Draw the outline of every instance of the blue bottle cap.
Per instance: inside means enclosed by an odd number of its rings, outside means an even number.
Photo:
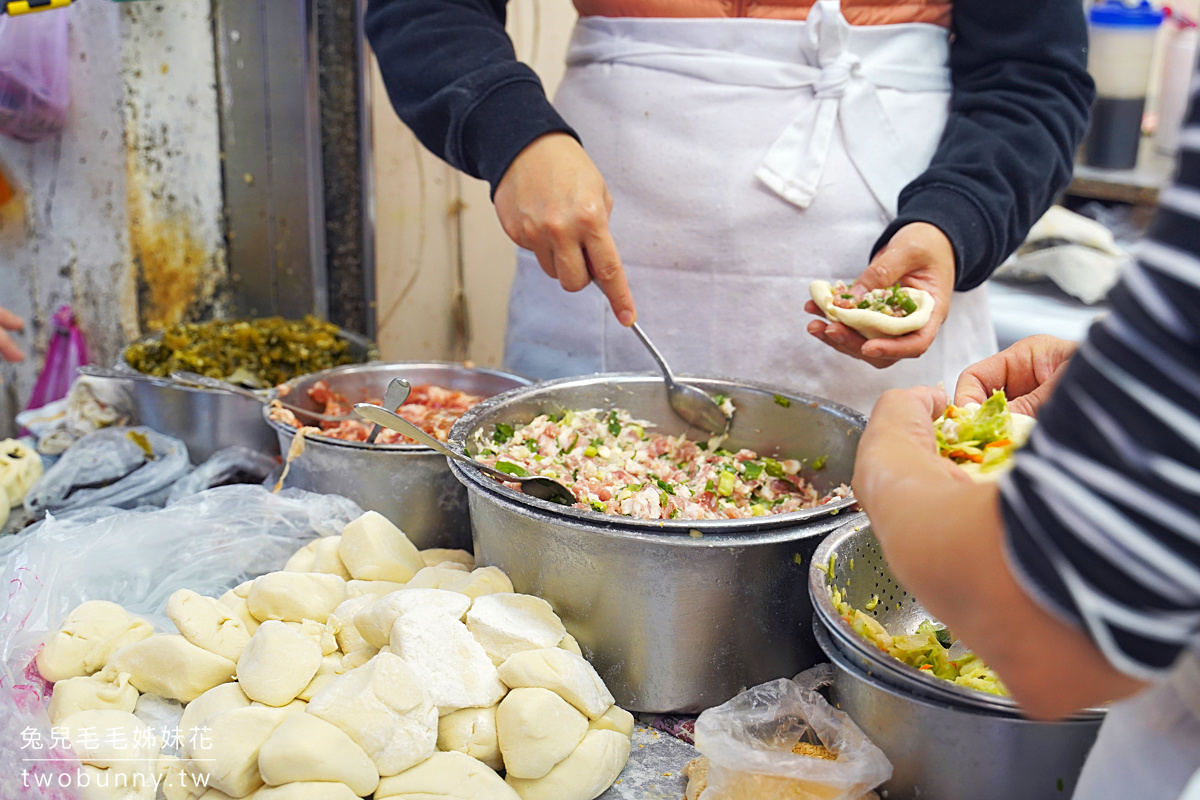
[[[1134,28],[1156,28],[1162,23],[1164,15],[1147,0],[1141,0],[1137,5],[1131,5],[1119,0],[1105,0],[1092,5],[1089,14],[1089,23],[1095,25]]]

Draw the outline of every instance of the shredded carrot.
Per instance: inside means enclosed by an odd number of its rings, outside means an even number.
[[[960,450],[948,451],[947,456],[953,459],[959,459],[971,461],[977,463],[983,463],[983,454],[973,454]]]
[[[990,448],[1001,447],[1005,447],[1012,446],[1013,442],[1008,439],[1001,439],[994,442],[985,445],[985,449]]]
[[[923,670],[932,670],[932,665],[926,664],[927,665],[923,665],[918,669]]]

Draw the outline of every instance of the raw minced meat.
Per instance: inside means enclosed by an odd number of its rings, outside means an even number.
[[[649,423],[634,420],[625,410],[604,411],[593,409],[556,416],[541,415],[522,427],[498,424],[493,432],[475,431],[472,450],[476,460],[516,476],[539,475],[554,478],[573,492],[577,499],[576,508],[649,519],[723,519],[779,514],[822,505],[850,493],[844,484],[823,496],[800,475],[800,460],[765,458],[746,448],[733,452],[721,448],[724,436],[697,443],[684,435],[671,436],[647,430]]]

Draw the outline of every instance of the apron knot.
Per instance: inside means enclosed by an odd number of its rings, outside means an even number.
[[[844,52],[831,63],[823,68],[814,84],[815,98],[820,99],[837,99],[843,96],[851,80],[861,77],[861,61],[857,55],[849,52]]]

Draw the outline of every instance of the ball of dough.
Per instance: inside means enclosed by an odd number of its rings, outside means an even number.
[[[348,670],[345,666],[341,655],[334,653],[322,658],[320,667],[310,682],[298,696],[299,700],[308,701],[340,674],[344,674]]]
[[[357,796],[366,796],[374,792],[379,782],[379,773],[371,759],[345,732],[314,715],[305,713],[290,716],[275,730],[262,747],[259,756],[259,769],[264,781],[269,785],[275,786],[298,782],[338,782],[348,785]]]
[[[140,693],[129,682],[129,674],[121,673],[112,682],[95,675],[71,678],[55,683],[48,709],[48,715],[52,723],[57,725],[60,721],[78,712],[88,710],[113,710],[133,713]]]
[[[353,619],[360,635],[373,647],[382,648],[389,645],[392,627],[402,611],[406,609],[420,609],[423,613],[440,615],[452,619],[461,619],[471,605],[470,599],[458,593],[434,589],[404,589],[385,596],[358,612]]]
[[[326,622],[330,613],[347,598],[346,582],[338,576],[318,573],[274,572],[259,577],[254,580],[247,599],[251,614],[260,621],[275,620],[301,622],[306,619],[322,623]]]
[[[558,647],[581,656],[582,657],[583,653],[577,641],[569,632],[559,643]]]
[[[401,609],[390,633],[390,650],[411,666],[441,716],[466,707],[491,707],[501,700],[506,691],[490,658],[463,623],[449,613],[418,603],[411,603]],[[407,590],[403,594],[409,597],[420,594],[422,590]],[[451,594],[465,602],[466,596]]]
[[[628,738],[632,738],[635,725],[635,719],[631,713],[613,704],[602,716],[590,722],[589,728],[593,730],[609,730],[620,733]]]
[[[359,800],[358,796],[345,784],[326,782],[299,782],[276,787],[264,787],[254,794],[254,800]]]
[[[512,655],[521,651],[556,647],[566,634],[566,630],[548,602],[540,598],[529,595],[502,593],[493,593],[476,598],[466,616],[466,623],[471,632],[483,646],[494,663],[499,665]]]
[[[439,718],[437,746],[440,751],[457,751],[477,759],[497,772],[505,768],[499,748],[496,729],[496,706],[488,708],[465,708]]]
[[[445,588],[444,584],[456,583],[469,574],[456,565],[452,567],[442,566],[425,567],[416,573],[407,584],[407,588],[419,588],[440,589]]]
[[[496,567],[483,567],[475,570],[454,580],[446,581],[441,588],[451,591],[456,591],[474,599],[484,595],[496,593],[510,593],[514,591],[511,581],[505,573]]]
[[[297,698],[317,673],[322,661],[321,648],[312,638],[292,629],[280,621],[268,621],[263,623],[244,649],[237,663],[237,678],[242,689],[251,700],[277,707],[286,705]]]
[[[345,654],[373,647],[361,635],[355,625],[354,619],[357,614],[375,602],[376,598],[370,595],[364,595],[355,597],[351,597],[338,606],[330,616],[327,623],[333,629],[339,649]]]
[[[588,719],[556,694],[548,690],[539,688],[520,688],[510,692],[497,708],[496,721],[498,742],[508,776],[524,778],[541,778],[575,749],[588,731]]]
[[[251,702],[236,682],[230,682],[210,689],[186,705],[178,725],[181,736],[186,739],[201,729],[205,720],[209,717],[222,712],[250,706]]]
[[[522,800],[593,800],[610,787],[619,776],[629,756],[631,744],[629,739],[617,732],[606,730],[591,730],[584,737],[579,746],[544,777],[536,779],[523,779],[509,774],[505,781],[515,789]]]
[[[314,550],[314,560],[311,571],[317,573],[334,574],[348,581],[352,578],[350,573],[342,561],[339,553],[340,547],[341,535],[324,537],[316,540]]]
[[[36,658],[37,667],[43,678],[52,682],[95,673],[103,668],[113,653],[125,645],[146,639],[153,635],[153,628],[149,623],[133,616],[118,604],[105,601],[87,601],[76,607],[68,616],[59,630],[50,636]]]
[[[343,672],[348,672],[361,666],[369,662],[374,656],[383,651],[372,647],[357,650],[342,657]]]
[[[63,735],[70,743],[81,763],[104,769],[115,767],[135,766],[144,771],[153,769],[162,743],[151,728],[130,712],[115,710],[84,710],[63,719],[59,726]]]
[[[154,763],[150,761],[140,761],[136,763],[124,762],[106,769],[97,768],[91,765],[81,765],[75,776],[74,784],[77,789],[79,800],[156,800],[155,783],[158,777]]]
[[[355,579],[406,582],[425,566],[418,550],[399,528],[377,512],[369,511],[343,528],[339,549],[341,560]]]
[[[251,706],[222,712],[208,717],[195,737],[190,735],[183,742],[182,755],[191,762],[187,768],[194,777],[208,776],[208,785],[234,798],[243,798],[264,784],[257,764],[261,748],[275,730],[284,722],[288,715],[281,709]]]
[[[591,664],[580,656],[558,647],[518,652],[505,661],[498,670],[501,679],[509,688],[526,687],[538,687],[553,691],[591,719],[599,718],[614,703],[614,699],[604,683]]]
[[[314,571],[316,545],[319,540],[314,540],[295,552],[285,563],[283,571],[290,572],[310,573]]]
[[[473,555],[465,550],[457,549],[432,548],[419,551],[425,566],[438,566],[447,562],[457,563],[468,571],[475,570],[475,560]]]
[[[438,752],[424,762],[400,774],[382,779],[375,795],[375,800],[390,798],[412,799],[437,798],[441,800],[519,800],[518,795],[491,769],[475,759],[460,752]]]
[[[206,597],[187,589],[180,589],[171,595],[166,605],[166,615],[176,626],[181,634],[191,643],[216,654],[235,661],[250,638],[244,624],[232,609],[215,599]]]
[[[396,655],[381,653],[362,666],[339,676],[314,696],[307,711],[343,730],[373,761],[381,776],[393,775],[423,761],[436,751],[438,713],[411,667]]]
[[[156,635],[147,639],[127,645],[113,654],[102,674],[108,680],[124,672],[130,674],[130,683],[141,692],[188,703],[213,687],[232,680],[236,665],[234,661],[215,654],[194,645],[179,635]]]
[[[252,636],[260,623],[250,612],[247,598],[251,582],[247,582],[221,595],[218,601],[233,611],[236,616],[241,620],[248,635]],[[244,587],[245,592],[241,594],[237,592]]]
[[[378,580],[349,580],[347,584],[348,597],[352,598],[364,596],[380,597],[406,588],[406,583]]]

